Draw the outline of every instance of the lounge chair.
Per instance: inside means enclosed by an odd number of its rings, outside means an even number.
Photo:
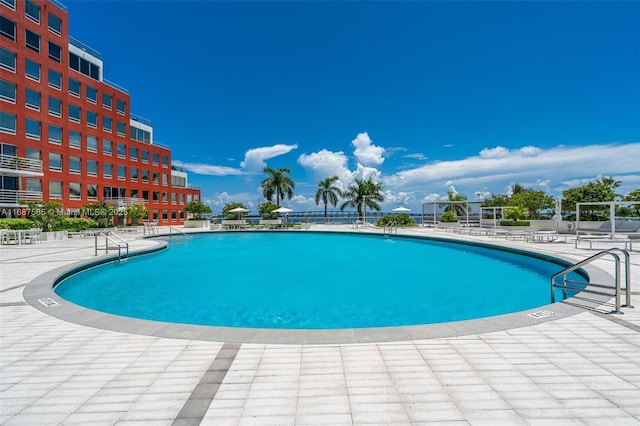
[[[576,233],[575,248],[577,248],[581,240],[589,243],[589,248],[591,249],[594,241],[624,244],[626,248],[632,249],[631,235],[634,235],[633,239],[636,239],[635,235],[640,231],[640,221],[619,220],[615,222],[615,228],[612,229],[612,221],[605,221],[599,228],[577,228]],[[625,238],[616,238],[613,231],[617,234],[625,235]]]

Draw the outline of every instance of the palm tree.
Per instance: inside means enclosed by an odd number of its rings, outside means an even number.
[[[324,220],[326,224],[327,218],[327,211],[328,203],[335,207],[338,201],[338,197],[342,197],[343,193],[339,187],[333,185],[338,180],[338,176],[327,177],[324,181],[319,182],[317,191],[315,195],[315,199],[316,205],[319,205],[321,199],[324,204]]]
[[[273,169],[265,166],[263,172],[269,175],[267,178],[263,179],[261,183],[263,195],[268,201],[272,201],[275,194],[276,198],[276,204],[280,207],[280,202],[286,195],[289,200],[293,197],[293,190],[295,186],[294,180],[284,174],[292,171],[288,168]]]
[[[454,204],[453,202],[466,201],[468,196],[456,193],[454,190],[451,189],[447,191],[448,199],[449,203],[445,202],[438,204],[438,207],[445,207],[444,212],[451,211],[455,216],[459,217],[468,215],[467,214],[466,210],[462,205],[458,204]]]
[[[358,212],[359,218],[366,219],[366,206],[379,211],[381,208],[377,201],[384,202],[384,197],[382,193],[382,184],[373,182],[370,177],[370,179],[366,181],[360,179],[356,179],[354,184],[350,186],[346,192],[343,195],[346,200],[341,206],[339,210],[343,210],[347,207],[356,207]]]

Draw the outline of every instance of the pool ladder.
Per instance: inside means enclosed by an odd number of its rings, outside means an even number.
[[[105,254],[109,254],[109,250],[110,248],[109,243],[113,243],[118,251],[118,263],[123,259],[122,252],[123,248],[125,251],[125,259],[129,257],[129,243],[127,242],[118,235],[111,231],[104,233],[100,233],[95,235],[95,256],[98,256],[98,250],[105,250]],[[105,243],[104,247],[99,247],[99,238],[105,237]]]
[[[559,272],[551,277],[551,302],[555,304],[555,288],[561,288],[563,300],[567,298],[567,290],[607,296],[615,298],[615,310],[611,313],[621,313],[620,309],[621,305],[620,300],[622,291],[625,291],[625,305],[621,306],[632,308],[631,301],[630,274],[630,257],[628,251],[620,248],[612,248],[598,253]],[[583,266],[607,255],[611,256],[614,260],[614,281],[613,286],[600,283],[586,283],[586,288],[579,286],[585,284],[583,281],[571,280],[567,278],[567,275]],[[620,252],[624,256],[625,274],[625,287],[621,288],[620,284],[621,278],[621,261],[620,256],[614,252]],[[557,277],[562,277],[562,283],[556,283]],[[593,286],[595,289],[588,288]]]

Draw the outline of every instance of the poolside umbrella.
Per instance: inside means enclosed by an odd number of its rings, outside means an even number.
[[[288,213],[293,211],[294,210],[284,207],[280,207],[272,211],[274,213]],[[288,223],[288,216],[287,218],[286,217]]]
[[[411,210],[405,207],[401,206],[394,209],[391,211],[398,212],[407,212],[411,211]]]
[[[284,207],[280,207],[276,209],[271,212],[278,213],[288,213],[293,211],[294,210]]]
[[[562,198],[558,197],[556,200],[555,207],[555,213],[553,217],[554,220],[556,224],[556,233],[558,230],[559,222],[562,221],[562,212],[561,214],[562,206]]]
[[[244,213],[249,212],[249,210],[245,208],[241,207],[237,207],[237,208],[232,209],[227,212],[232,213],[238,213],[240,217],[240,213]]]

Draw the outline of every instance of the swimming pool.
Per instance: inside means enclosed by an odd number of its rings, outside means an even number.
[[[110,263],[76,273],[56,285],[55,292],[62,298],[91,309],[123,316],[176,323],[240,327],[291,329],[334,329],[429,324],[486,317],[524,310],[549,303],[549,279],[564,266],[530,256],[482,247],[427,239],[345,234],[282,232],[238,232],[205,234],[171,240],[169,249],[153,255],[136,257],[121,263]],[[573,279],[585,279],[577,274]]]

